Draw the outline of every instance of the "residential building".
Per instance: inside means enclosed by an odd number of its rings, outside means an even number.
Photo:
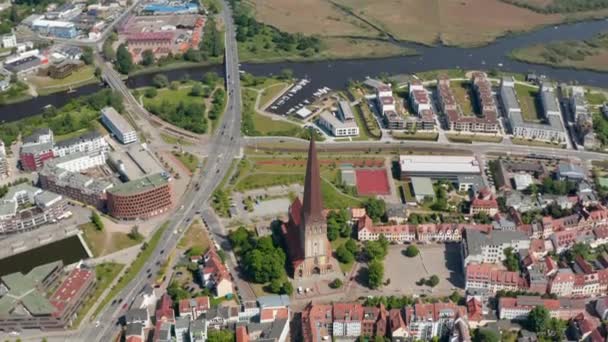
[[[104,124],[119,141],[124,144],[128,144],[134,142],[138,140],[136,131],[133,128],[124,117],[119,114],[114,108],[110,107],[106,107],[101,110],[102,115],[101,119]]]
[[[511,272],[500,268],[493,264],[470,264],[466,266],[465,273],[465,289],[468,291],[477,291],[488,294],[493,294],[501,290],[512,291],[516,291],[526,288],[526,280],[517,272]]]
[[[340,119],[333,114],[327,111],[323,111],[319,116],[319,124],[324,127],[329,131],[336,137],[355,136],[359,136],[359,128],[357,124],[354,119],[349,121],[343,120]]]
[[[111,182],[96,179],[92,177],[86,176],[77,172],[71,172],[61,168],[51,165],[45,165],[39,173],[39,184],[42,189],[51,191],[62,195],[82,203],[90,205],[100,210],[106,210],[107,195],[107,191],[114,186]]]
[[[206,287],[214,290],[216,297],[224,297],[233,293],[233,285],[230,274],[215,250],[212,248],[204,255],[204,267],[201,269],[203,284]]]
[[[374,241],[379,239],[382,234],[387,240],[400,243],[412,241],[415,241],[416,237],[416,231],[414,226],[406,224],[388,225],[374,225],[372,220],[366,215],[359,219],[357,225],[357,235],[359,241]]]
[[[441,337],[447,335],[452,331],[455,322],[458,317],[466,315],[466,308],[458,306],[452,303],[440,303],[428,304],[418,303],[411,307],[405,309],[406,322],[411,336],[416,339],[429,340],[435,337]]]
[[[608,297],[601,297],[596,300],[595,305],[595,309],[601,320],[605,320],[608,319]]]
[[[144,327],[141,323],[137,323],[126,324],[124,336],[125,334],[125,342],[144,342],[145,340],[144,331]]]
[[[173,309],[173,302],[169,295],[165,293],[160,299],[157,304],[155,315],[155,320],[156,324],[163,322],[175,323],[175,313]]]
[[[337,338],[344,337],[349,337],[354,338],[360,336],[362,333],[361,327],[363,318],[363,308],[361,304],[355,303],[335,303],[333,306],[333,326],[332,328],[333,336]]]
[[[564,320],[568,320],[580,314],[585,312],[585,304],[584,300],[579,300],[563,298],[559,299],[543,299],[537,296],[519,296],[515,298],[503,297],[499,298],[498,311],[498,315],[500,319],[515,320],[523,320],[527,319],[528,315],[535,307],[540,306],[547,308],[551,317]]]
[[[556,176],[559,180],[563,180],[580,181],[586,178],[586,173],[581,167],[570,162],[571,163],[561,163],[559,164],[556,172]]]
[[[190,322],[190,342],[203,342],[207,341],[207,330],[208,324],[206,320],[204,319],[200,319],[198,320],[194,320]]]
[[[462,246],[462,254],[464,267],[471,263],[475,263],[479,264],[486,263],[493,264],[502,262],[506,258],[504,252],[505,248],[512,248],[516,251],[523,249],[529,249],[530,241],[527,235],[519,231],[497,230],[486,233],[476,229],[466,229],[463,239]]]
[[[447,119],[448,126],[450,130],[474,133],[489,133],[498,134],[500,128],[496,106],[493,98],[491,84],[485,73],[475,72],[472,76],[471,82],[473,86],[476,100],[480,109],[480,113],[466,113],[471,115],[464,115],[461,107],[457,104],[456,99],[451,89],[449,77],[445,76],[440,76],[437,81],[437,88],[440,106]]]
[[[181,316],[176,318],[175,327],[174,325],[175,337],[175,342],[188,342],[191,340],[190,333],[190,324],[191,320],[187,317],[181,317]]]
[[[153,217],[168,211],[173,206],[174,200],[171,177],[165,172],[146,176],[139,179],[133,180],[107,189],[107,201],[108,213],[116,218],[132,220]]]
[[[592,117],[588,110],[588,105],[585,96],[585,91],[583,87],[579,86],[574,86],[569,89],[571,89],[571,93],[569,101],[571,113],[574,115],[574,119],[576,126],[576,130],[580,137],[584,137],[585,136],[593,131],[593,124]]]
[[[106,159],[106,154],[102,152],[94,154],[88,154],[84,152],[75,152],[61,157],[55,158],[45,163],[45,166],[48,165],[72,172],[76,173],[95,167],[105,165]]]
[[[53,145],[53,133],[49,128],[37,130],[31,135],[23,139],[23,143],[20,149],[20,160],[21,168],[26,171],[35,171],[42,167],[45,161],[54,158]]]
[[[2,35],[1,40],[2,38],[2,48],[7,49],[11,49],[17,46],[17,41],[16,36],[14,32],[10,32],[12,33]]]
[[[316,342],[328,340],[331,340],[333,333],[333,309],[332,305],[318,304],[313,304],[312,302],[302,311],[301,328],[303,341],[308,342]]]
[[[197,319],[203,314],[210,308],[210,302],[209,297],[205,296],[199,296],[199,297],[187,299],[180,300],[179,305],[179,317],[187,317],[191,320]]]
[[[521,191],[528,189],[530,185],[534,184],[534,183],[532,175],[524,173],[520,173],[513,176],[515,187],[516,190]]]
[[[561,143],[566,141],[566,133],[561,118],[561,114],[552,88],[546,86],[540,90],[539,96],[543,105],[544,115],[546,123],[538,123],[525,121],[521,108],[518,101],[515,89],[515,83],[513,77],[503,77],[501,84],[501,97],[503,108],[507,117],[508,117],[512,132],[515,137],[537,140],[549,141]]]
[[[79,152],[89,155],[93,155],[109,151],[109,146],[105,139],[96,131],[91,131],[83,135],[73,138],[60,141],[54,144],[53,151],[55,157],[63,157],[67,155]]]
[[[429,94],[419,80],[414,80],[409,83],[409,100],[412,108],[417,115],[413,121],[416,130],[435,130],[436,126],[436,117]]]
[[[470,206],[470,215],[476,215],[481,213],[485,213],[489,216],[494,216],[499,212],[499,208],[497,200],[492,196],[487,199],[477,197],[472,200]]]
[[[7,177],[11,174],[10,173],[6,151],[4,143],[0,140],[0,179],[3,178]]]
[[[92,270],[77,268],[71,271],[52,294],[48,298],[46,293],[54,287],[61,271],[61,261],[33,268],[28,274],[14,273],[0,277],[4,291],[0,299],[0,328],[4,331],[20,331],[24,329],[39,329],[44,331],[53,330],[62,330],[70,326],[75,315],[85,299],[93,289],[95,284],[95,275]]]
[[[66,217],[69,214],[66,201],[61,195],[23,183],[18,185],[11,187],[8,192],[0,201],[0,234],[13,234],[32,230],[42,225],[50,223],[54,223]]]

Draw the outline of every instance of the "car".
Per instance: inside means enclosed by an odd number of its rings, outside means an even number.
[[[160,254],[163,254],[164,253],[164,249],[160,251]]]
[[[9,334],[9,336],[19,336],[20,334],[19,332],[15,331],[11,331]]]
[[[122,303],[123,299],[121,298],[119,298],[118,301],[118,303]]]
[[[160,263],[160,260],[156,262],[157,267],[159,264],[160,266],[161,261]]]
[[[151,273],[151,269],[150,267],[147,271],[147,273]]]
[[[152,275],[153,274],[148,274],[147,278],[150,279]]]
[[[122,307],[122,309],[127,309],[128,305],[128,303],[125,303]]]

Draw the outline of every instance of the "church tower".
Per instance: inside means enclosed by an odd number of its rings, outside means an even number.
[[[303,274],[318,274],[325,273],[331,269],[331,249],[327,237],[327,226],[326,219],[323,214],[323,208],[321,188],[321,179],[314,137],[310,142],[305,179],[303,200],[301,213],[300,228],[300,241],[304,259],[303,268]]]

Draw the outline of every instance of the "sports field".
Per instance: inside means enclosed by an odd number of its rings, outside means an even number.
[[[385,169],[361,169],[355,171],[356,175],[356,180],[357,192],[360,196],[379,195],[386,195],[390,194],[390,188],[387,173]]]

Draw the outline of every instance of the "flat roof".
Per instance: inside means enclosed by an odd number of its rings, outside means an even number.
[[[478,161],[472,156],[440,156],[418,155],[402,155],[399,160],[400,166],[402,172],[426,172],[433,173],[437,172],[452,173],[464,173],[479,174],[481,171]]]
[[[111,121],[114,126],[124,135],[127,133],[134,131],[133,127],[129,124],[127,120],[121,115],[112,107],[104,107],[101,112],[107,119]]]
[[[333,126],[337,128],[344,128],[357,127],[357,125],[355,121],[344,122],[340,120],[331,113],[327,112],[328,111],[323,111],[320,115],[320,117],[324,120],[328,122]]]
[[[433,183],[430,178],[426,177],[411,177],[411,181],[412,187],[414,191],[414,195],[419,196],[434,196],[435,194],[433,186]]]
[[[345,120],[354,120],[354,115],[351,108],[350,103],[347,101],[341,100],[343,101],[339,101],[339,106],[343,116]]]
[[[108,194],[109,193],[120,195],[129,195],[147,191],[151,189],[160,187],[165,185],[169,182],[170,178],[166,173],[157,173],[159,174],[150,175],[134,180],[121,184],[115,186],[107,190]]]

